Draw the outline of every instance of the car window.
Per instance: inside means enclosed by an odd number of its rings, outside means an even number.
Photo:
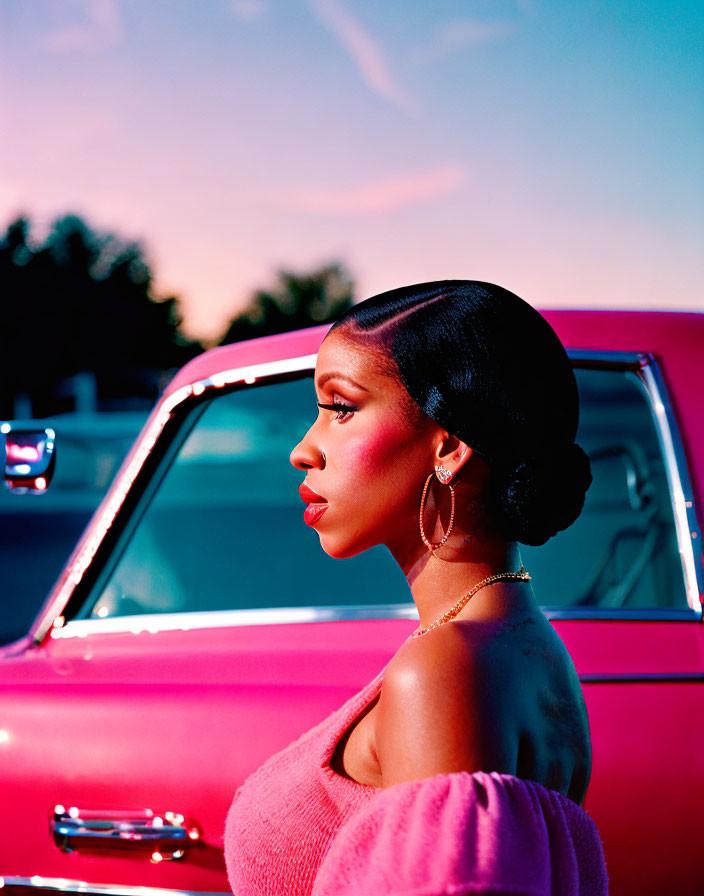
[[[533,577],[535,593],[544,608],[647,608],[688,609],[688,605],[665,466],[649,398],[639,375],[629,370],[611,369],[603,370],[575,370],[580,394],[580,422],[577,439],[589,456],[593,478],[582,513],[574,524],[540,547],[521,547],[522,558]]]
[[[379,546],[348,560],[333,560],[320,549],[318,535],[302,522],[303,505],[297,490],[303,475],[289,464],[289,453],[316,417],[312,379],[306,376],[298,380],[260,385],[229,393],[218,393],[199,413],[113,567],[81,615],[96,618],[152,613],[291,607],[331,607],[409,603],[407,582],[385,547]],[[667,480],[658,438],[645,391],[637,375],[627,370],[577,370],[581,404],[579,440],[591,458],[594,480],[578,522],[542,547],[520,547],[525,564],[532,575],[536,596],[545,608],[687,607]]]

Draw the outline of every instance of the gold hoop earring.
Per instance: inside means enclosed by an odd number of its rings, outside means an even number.
[[[449,524],[447,530],[443,535],[441,541],[437,543],[433,543],[428,540],[424,532],[423,517],[424,505],[430,481],[435,474],[431,473],[426,480],[423,491],[421,500],[419,516],[419,526],[421,538],[423,542],[433,555],[437,556],[436,551],[445,544],[453,528],[455,509],[455,500],[454,487],[448,483],[451,496],[451,508]]]

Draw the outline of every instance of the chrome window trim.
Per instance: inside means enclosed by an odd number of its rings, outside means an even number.
[[[646,356],[638,374],[650,399],[649,403],[665,460],[665,466],[672,505],[674,509],[674,520],[688,603],[691,608],[702,618],[702,597],[704,593],[704,579],[701,565],[697,562],[694,541],[701,538],[695,511],[694,498],[683,445],[663,376],[657,361],[651,356]]]
[[[577,362],[576,366],[591,366],[625,368],[637,368],[647,356],[642,352],[613,351],[566,348],[567,353],[571,361]]]
[[[196,891],[139,886],[119,885],[108,886],[91,884],[83,881],[59,878],[47,878],[35,875],[30,877],[18,876],[8,876],[0,877],[0,888],[26,888],[30,892],[34,890],[50,890],[58,892],[67,893],[95,894],[99,896],[232,896],[228,891]]]
[[[417,622],[419,617],[413,602],[405,604],[329,606],[325,607],[292,607],[171,613],[73,620],[58,628],[52,629],[51,636],[54,640],[107,633],[156,633],[170,631],[267,625],[373,619],[408,619]]]
[[[125,620],[141,619],[147,623],[139,626],[141,632],[183,629],[183,624],[167,623],[175,617],[189,617],[188,629],[207,627],[373,618],[418,618],[413,604],[380,605],[367,607],[312,607],[250,610],[210,611],[206,613],[162,614],[94,620],[73,620],[64,626],[61,614],[101,544],[159,437],[179,406],[194,397],[204,396],[226,386],[273,380],[284,374],[314,371],[317,353],[227,370],[180,388],[161,402],[138,445],[134,456],[102,504],[89,538],[74,561],[72,573],[29,632],[36,645],[51,631],[52,637],[84,636],[105,631],[135,631],[135,624],[126,624]],[[702,621],[702,604],[700,596],[704,591],[702,571],[696,561],[692,532],[698,537],[693,494],[683,447],[665,384],[656,360],[647,353],[596,351],[568,348],[566,352],[577,368],[591,367],[629,369],[638,375],[644,387],[663,452],[668,483],[675,512],[674,519],[687,599],[695,619]],[[594,619],[595,615],[576,608],[546,611],[547,618]],[[642,615],[624,617],[615,609],[603,612],[598,618],[611,619],[630,618],[653,619],[651,612],[644,610]],[[667,619],[669,610],[652,608],[658,619]],[[210,621],[214,614],[227,619],[214,625]]]

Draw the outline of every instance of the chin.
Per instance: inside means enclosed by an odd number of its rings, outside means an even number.
[[[374,545],[357,542],[345,542],[330,536],[320,534],[320,544],[323,551],[329,556],[334,559],[347,559],[357,555]]]

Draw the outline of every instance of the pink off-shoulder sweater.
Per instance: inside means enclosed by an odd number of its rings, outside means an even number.
[[[245,780],[236,793],[225,824],[225,854],[229,881],[235,896],[459,896],[476,893],[509,896],[607,896],[608,881],[601,841],[592,818],[573,801],[536,783],[496,772],[450,773],[382,788],[364,785],[336,773],[329,764],[342,735],[380,693],[384,669],[369,684],[328,717],[271,758]]]

